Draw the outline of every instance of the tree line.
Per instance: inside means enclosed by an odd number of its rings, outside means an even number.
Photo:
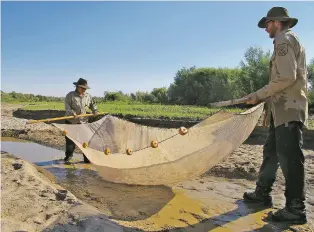
[[[195,105],[204,106],[211,102],[227,100],[235,98],[239,98],[257,90],[267,84],[269,80],[269,64],[271,52],[266,52],[257,47],[251,47],[246,50],[243,59],[237,68],[199,68],[195,67],[183,68],[177,71],[173,81],[168,88],[166,87],[155,88],[150,92],[137,91],[136,93],[127,94],[120,91],[115,92],[105,91],[103,97],[94,97],[97,103],[104,102],[116,101],[150,103],[172,104],[187,105]],[[64,101],[64,97],[57,97],[28,94],[14,93],[16,92],[6,93],[1,92],[2,99],[15,99],[21,101]],[[314,105],[314,58],[308,65],[308,75],[309,93],[308,93],[310,105]]]
[[[40,95],[28,94],[18,93],[14,91],[8,93],[1,91],[1,101],[4,102],[10,101],[27,102],[53,102],[64,101],[65,97],[46,96]]]

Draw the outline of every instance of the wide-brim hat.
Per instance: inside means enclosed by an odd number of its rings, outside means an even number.
[[[266,23],[269,21],[290,21],[290,25],[289,28],[291,28],[295,26],[298,22],[298,20],[297,18],[293,18],[289,16],[287,9],[286,9],[282,7],[273,7],[268,11],[267,16],[263,17],[258,23],[258,27],[261,28],[266,28]]]
[[[80,87],[87,89],[91,89],[90,88],[87,83],[87,80],[86,80],[82,78],[78,78],[80,79],[76,82],[73,82],[74,85]]]

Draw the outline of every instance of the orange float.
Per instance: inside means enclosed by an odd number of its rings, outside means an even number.
[[[152,140],[154,141],[151,141],[151,147],[156,148],[158,147],[158,142],[156,140]]]
[[[110,149],[108,148],[106,148],[104,152],[107,156],[108,155],[110,154]]]
[[[127,155],[132,155],[133,152],[132,149],[128,148],[126,151]]]
[[[180,127],[179,130],[180,135],[184,135],[188,133],[188,130],[184,127]]]

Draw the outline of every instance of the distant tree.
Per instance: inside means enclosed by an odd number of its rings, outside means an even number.
[[[313,57],[311,61],[310,62],[310,63],[307,68],[308,70],[308,81],[311,88],[312,90],[314,87],[314,58]]]
[[[264,52],[261,48],[251,47],[247,49],[244,55],[244,59],[240,63],[240,67],[242,71],[240,76],[236,79],[236,84],[238,87],[239,94],[244,95],[251,93],[261,88],[269,82],[269,65],[271,54],[270,52]]]
[[[167,88],[165,87],[161,87],[163,88],[154,88],[151,93],[151,94],[155,99],[156,102],[161,103],[166,103],[168,102],[167,93]]]
[[[122,91],[112,92],[105,91],[104,94],[104,100],[107,101],[127,101],[131,100],[131,97],[126,94],[125,95]]]
[[[229,69],[203,68],[197,68],[193,67],[188,69],[184,68],[178,71],[174,79],[174,83],[171,84],[168,90],[168,94],[170,102],[177,104],[200,105],[206,105],[211,102],[224,100],[232,98],[231,86],[229,81],[229,77],[232,71]]]

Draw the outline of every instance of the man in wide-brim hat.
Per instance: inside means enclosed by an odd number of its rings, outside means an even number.
[[[267,16],[263,17],[262,18],[258,23],[258,27],[262,28],[266,28],[267,23],[271,21],[286,22],[289,24],[289,28],[291,28],[295,26],[298,22],[298,19],[289,16],[287,9],[286,9],[282,7],[274,7],[268,11]]]
[[[65,98],[65,116],[74,116],[74,119],[70,119],[66,120],[66,124],[77,124],[88,123],[88,118],[84,117],[76,117],[81,114],[86,114],[88,109],[92,110],[93,114],[97,115],[98,110],[96,103],[92,98],[90,94],[85,91],[90,88],[86,80],[80,77],[79,80],[73,83],[75,86],[75,90],[68,93]],[[69,161],[73,156],[75,148],[75,143],[66,136],[65,135],[66,143],[66,148],[64,161]],[[85,155],[83,155],[84,159],[84,162],[89,163],[89,161]]]
[[[307,71],[305,51],[298,38],[290,29],[297,24],[298,20],[289,16],[288,11],[282,7],[273,7],[258,23],[258,27],[264,28],[271,39],[273,37],[274,51],[270,61],[269,69],[270,79],[267,85],[246,97],[248,104],[256,104],[266,100],[266,122],[269,126],[268,134],[263,151],[263,160],[256,183],[256,188],[254,192],[248,192],[244,193],[244,201],[259,203],[266,206],[272,206],[272,198],[270,194],[274,183],[279,164],[284,175],[286,188],[285,190],[286,204],[284,208],[279,210],[272,215],[272,219],[278,221],[288,221],[294,223],[302,224],[307,222],[305,206],[305,186],[304,155],[302,149],[303,139],[302,135],[303,127],[307,125],[308,114],[307,85]]]
[[[73,82],[73,84],[77,87],[78,87],[82,88],[86,90],[86,89],[90,89],[90,88],[87,83],[87,80],[86,80],[82,78],[78,78],[80,79],[76,82]]]

